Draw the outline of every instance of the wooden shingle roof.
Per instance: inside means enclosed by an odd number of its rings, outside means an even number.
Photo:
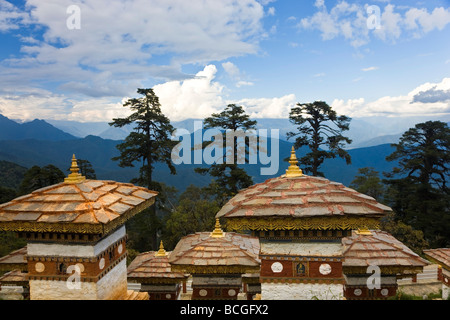
[[[387,232],[378,230],[371,230],[368,232],[360,233],[357,231],[353,231],[352,236],[342,238],[344,260],[343,265],[344,269],[355,269],[360,268],[365,271],[369,266],[377,266],[381,268],[382,272],[401,273],[414,273],[422,271],[423,267],[429,264],[426,260],[422,258],[397,239]]]
[[[10,271],[16,269],[20,270],[21,271],[27,271],[28,268],[26,256],[27,252],[27,246],[24,247],[19,249],[12,252],[7,255],[0,257],[0,271]]]
[[[327,229],[335,227],[341,229],[357,229],[360,225],[360,218],[373,219],[375,223],[362,222],[369,228],[378,227],[378,219],[393,210],[378,202],[373,198],[358,192],[341,184],[324,178],[304,175],[291,177],[283,175],[252,186],[241,191],[226,203],[217,214],[216,218],[223,217],[227,219],[227,228],[232,230],[247,229],[313,229]],[[334,221],[327,225],[325,221]],[[259,224],[252,223],[257,220]],[[232,223],[235,218],[237,223]],[[279,226],[277,221],[282,221]]]
[[[259,254],[260,246],[258,238],[247,235],[230,232],[223,232],[221,236],[217,236],[209,232],[198,232],[184,237],[183,237],[169,256],[169,262],[172,266],[172,270],[182,270],[185,272],[193,274],[198,273],[210,273],[214,274],[259,272],[260,264]]]
[[[102,180],[84,180],[78,183],[69,183],[65,182],[40,189],[29,194],[0,205],[0,230],[12,231],[70,233],[82,233],[105,234],[122,224],[132,216],[150,206],[154,203],[157,192],[151,191],[145,188],[126,183]]]
[[[433,249],[423,250],[423,252],[427,258],[434,261],[439,264],[440,264],[446,269],[450,270],[450,248],[436,248],[438,249]]]
[[[139,254],[130,264],[127,269],[128,270],[128,274],[127,278],[131,281],[142,283],[172,283],[179,282],[188,277],[190,275],[180,272],[176,272],[172,271],[168,259],[171,253],[172,252],[161,249],[158,251],[150,251]]]

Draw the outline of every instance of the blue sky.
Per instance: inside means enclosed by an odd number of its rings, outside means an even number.
[[[85,0],[10,1],[0,0],[0,113],[15,119],[31,120],[35,118],[86,121],[109,121],[114,117],[127,115],[127,110],[121,106],[125,98],[135,97],[137,87],[153,87],[160,98],[163,111],[174,121],[189,118],[202,118],[222,109],[229,103],[241,103],[253,117],[285,118],[296,103],[324,100],[340,113],[355,117],[378,116],[449,116],[450,109],[450,1],[397,1],[379,0],[357,1],[242,0],[238,1],[132,0],[127,1]]]

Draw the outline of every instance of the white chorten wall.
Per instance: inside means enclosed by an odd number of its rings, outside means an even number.
[[[30,300],[95,300],[118,299],[126,295],[127,289],[127,273],[125,239],[126,233],[124,225],[117,230],[94,245],[74,244],[28,243],[27,250],[29,274]],[[61,272],[58,268],[59,264],[64,264],[64,268]]]
[[[320,284],[298,283],[261,283],[261,299],[264,300],[336,300],[343,300],[343,284]]]

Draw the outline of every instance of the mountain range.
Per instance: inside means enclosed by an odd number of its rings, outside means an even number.
[[[413,116],[407,117],[367,117],[353,118],[350,123],[350,130],[344,133],[353,141],[351,145],[347,146],[347,149],[352,149],[373,146],[398,142],[399,137],[406,131],[418,123],[428,121],[428,120],[450,122],[450,115],[442,116],[430,116],[426,118]],[[89,135],[94,135],[105,139],[120,140],[124,139],[133,129],[131,125],[120,128],[110,127],[107,122],[82,122],[59,120],[45,120],[51,125],[78,138],[83,138]],[[280,139],[289,141],[286,136],[287,132],[295,131],[296,127],[288,119],[272,118],[267,118],[263,119],[257,119],[257,129],[278,129]],[[194,128],[194,121],[203,121],[200,119],[188,119],[180,121],[172,121],[172,125],[176,128],[182,128],[192,132]]]
[[[121,182],[128,182],[138,175],[139,164],[131,168],[121,168],[116,161],[112,161],[111,158],[118,156],[119,152],[116,147],[122,140],[105,139],[99,136],[91,135],[80,138],[65,132],[42,120],[36,120],[21,124],[0,115],[0,160],[14,163],[22,167],[29,168],[34,165],[42,166],[52,164],[60,168],[63,172],[67,172],[73,153],[79,159],[89,160],[97,174],[97,179],[113,180]],[[375,146],[352,149],[348,150],[352,158],[352,165],[346,165],[344,160],[338,158],[326,160],[321,169],[324,173],[326,178],[349,185],[357,173],[358,169],[364,167],[372,167],[379,172],[390,171],[395,164],[385,161],[386,156],[393,152],[393,147],[388,143]],[[155,180],[174,186],[181,191],[191,184],[202,186],[207,185],[212,179],[208,176],[203,176],[194,172],[195,168],[203,165],[187,164],[176,165],[177,175],[171,175],[167,167],[162,164],[156,164],[155,171]],[[290,155],[292,142],[286,141],[280,132],[278,161],[278,170],[275,174],[268,176],[261,175],[261,168],[271,166],[259,164],[243,166],[256,183],[262,182],[267,179],[283,174],[289,164],[283,161]],[[265,119],[259,123],[259,128],[275,127],[287,124],[281,118],[276,121]],[[91,124],[80,127],[80,131],[107,128],[103,132],[113,129],[99,123],[95,125]],[[188,119],[183,122],[175,123],[175,127],[193,130],[193,119]],[[306,147],[296,151],[298,159],[307,152]],[[7,186],[9,183],[0,174],[0,185]],[[65,122],[66,126],[77,127],[75,122]],[[286,133],[289,127],[284,127],[282,132]],[[128,128],[123,131],[127,132]]]

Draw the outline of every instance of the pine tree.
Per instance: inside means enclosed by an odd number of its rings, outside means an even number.
[[[318,171],[325,159],[339,157],[345,159],[347,164],[351,164],[351,157],[344,148],[345,144],[349,144],[353,141],[342,135],[342,132],[349,130],[350,118],[346,116],[338,116],[336,112],[326,103],[322,101],[316,101],[313,103],[297,103],[297,107],[292,108],[289,115],[290,122],[296,125],[298,132],[287,132],[288,139],[296,137],[294,147],[298,149],[304,146],[308,146],[310,151],[298,161],[302,164],[302,168],[306,173],[310,173],[314,176],[323,176],[322,172]]]
[[[244,168],[238,166],[239,162],[244,163],[248,163],[248,153],[256,151],[249,148],[253,147],[246,138],[244,142],[239,142],[237,137],[232,135],[240,131],[245,133],[256,129],[257,122],[250,119],[248,114],[246,114],[242,106],[238,106],[234,104],[229,104],[222,112],[213,114],[204,120],[204,129],[218,128],[224,133],[223,146],[225,150],[222,163],[216,163],[207,168],[196,168],[195,171],[202,174],[208,174],[214,178],[213,183],[208,188],[216,194],[216,198],[221,206],[229,199],[236,194],[242,189],[253,185],[253,179],[246,172]],[[226,149],[226,141],[232,141],[230,149]],[[243,149],[244,155],[241,160],[239,155]],[[211,142],[203,144],[203,148],[207,147]]]
[[[389,161],[397,161],[398,165],[390,172],[385,174],[385,183],[389,186],[386,198],[396,213],[396,217],[416,229],[423,231],[426,239],[432,246],[444,247],[450,245],[450,198],[448,185],[450,157],[450,129],[446,123],[438,121],[429,121],[424,123],[420,123],[403,134],[398,144],[394,144],[395,151],[385,159]]]
[[[176,170],[171,161],[171,151],[176,143],[171,140],[171,135],[174,129],[170,122],[169,118],[162,113],[159,99],[152,89],[143,89],[139,88],[136,92],[144,97],[127,99],[123,106],[131,108],[132,114],[125,118],[115,118],[109,125],[116,127],[121,127],[133,124],[134,126],[133,130],[125,139],[123,143],[117,145],[120,155],[111,159],[119,162],[119,167],[134,167],[137,163],[140,167],[139,176],[131,180],[131,183],[147,187],[149,190],[161,191],[161,184],[153,179],[155,164],[159,162],[164,163],[168,166],[172,174],[176,174]],[[140,243],[138,246],[141,251],[147,249],[149,244],[153,250],[157,248],[157,235],[158,231],[161,227],[161,223],[156,214],[155,205],[146,210],[148,214],[137,215],[128,225],[141,229],[140,235],[145,238],[150,237],[151,241],[140,240],[136,241]],[[164,200],[159,197],[156,204]]]

